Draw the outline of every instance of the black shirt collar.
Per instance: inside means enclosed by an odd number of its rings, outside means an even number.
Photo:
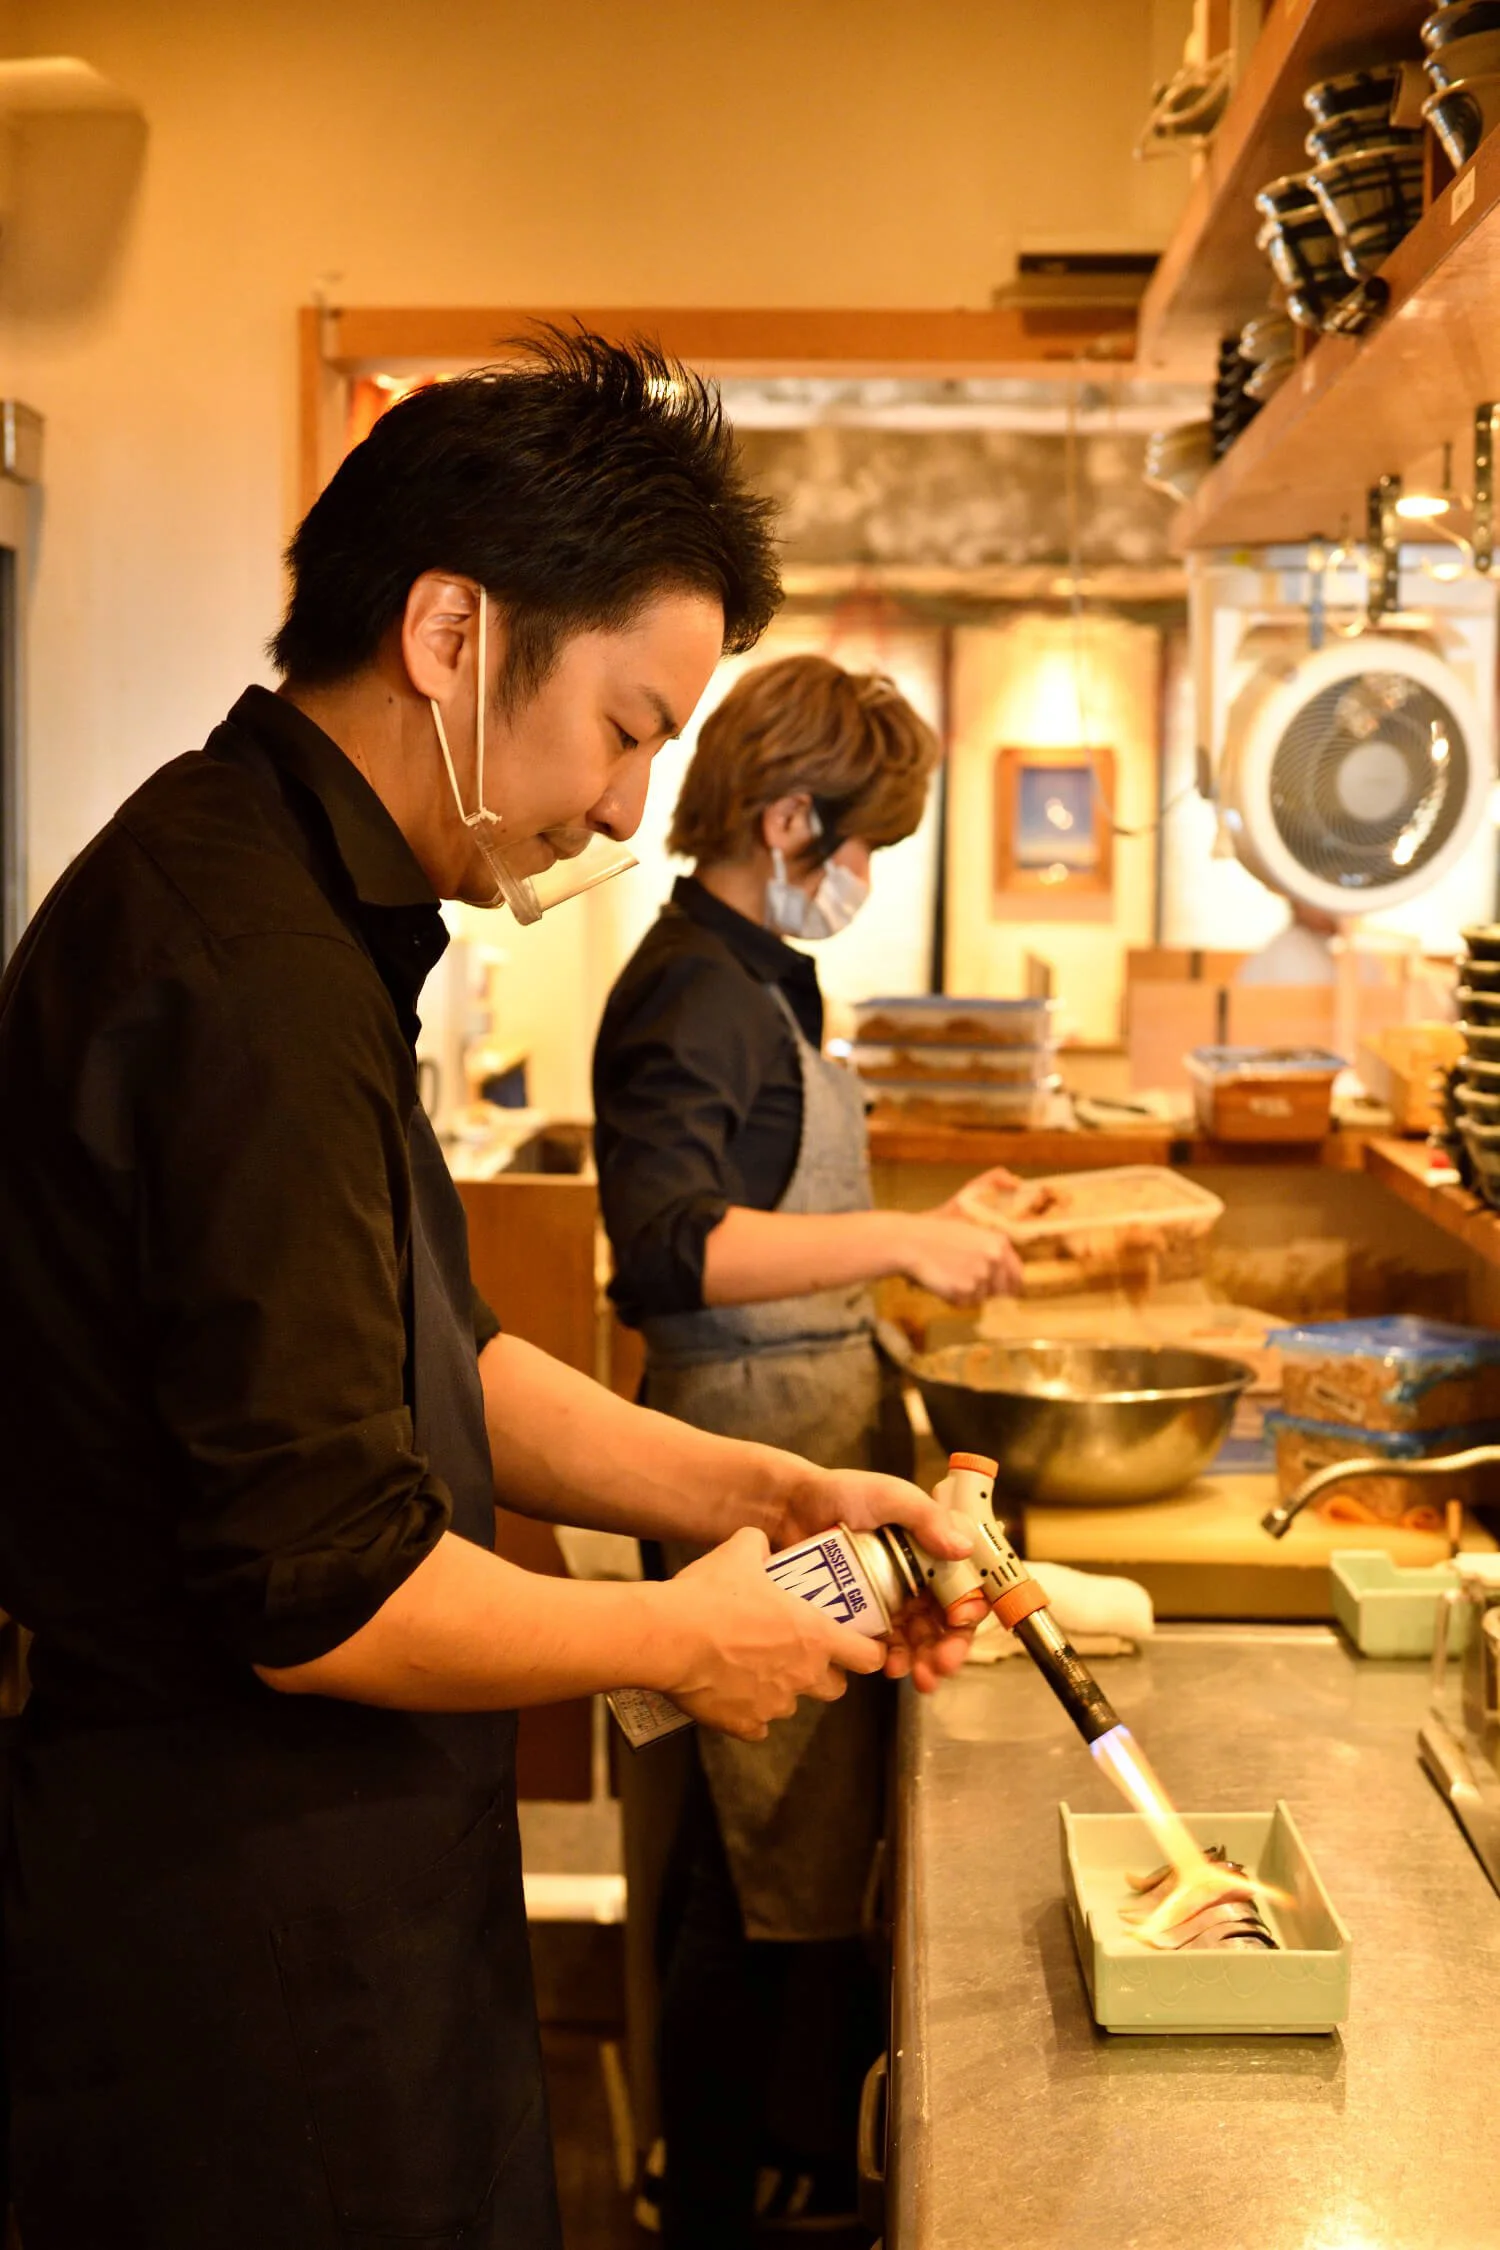
[[[397,824],[373,789],[343,750],[291,701],[260,686],[250,686],[230,711],[229,723],[251,734],[278,766],[294,775],[319,802],[327,819],[339,857],[362,905],[385,908],[436,907],[439,899]]]
[[[425,980],[449,942],[438,897],[396,822],[349,757],[304,713],[284,697],[252,685],[228,714],[227,728],[245,736],[269,760],[312,851],[318,879],[363,940],[397,1008],[406,1038],[414,1046],[421,1028],[415,1005]]]
[[[693,876],[677,878],[672,893],[672,905],[691,920],[719,936],[748,971],[760,981],[817,990],[817,973],[813,961],[764,925],[758,924],[718,898]]]

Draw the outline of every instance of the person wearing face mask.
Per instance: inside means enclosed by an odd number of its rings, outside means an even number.
[[[541,337],[512,364],[432,387],[398,404],[344,462],[294,537],[275,691],[251,686],[203,746],[150,776],[54,886],[0,984],[0,1419],[0,1607],[32,1631],[32,1691],[10,1759],[4,1926],[12,2182],[27,2250],[318,2250],[401,2241],[454,2250],[558,2250],[558,2231],[519,1861],[514,1778],[515,1709],[623,1685],[665,1690],[705,1726],[759,1739],[772,1719],[887,1661],[932,1685],[963,1653],[931,1609],[913,1604],[886,1651],[775,1588],[766,1553],[837,1522],[903,1521],[939,1553],[965,1553],[970,1537],[912,1486],[718,1438],[632,1405],[507,1335],[472,1292],[462,1207],[417,1096],[420,988],[446,943],[440,900],[519,902],[596,837],[618,845],[640,822],[653,753],[686,722],[723,650],[753,646],[779,599],[763,504],[746,488],[712,388],[654,352],[585,335]],[[496,1501],[545,1519],[695,1542],[705,1558],[670,1584],[593,1587],[529,1575],[493,1552]]]
[[[910,1435],[895,1378],[877,1349],[870,1283],[903,1274],[957,1305],[1010,1287],[1018,1271],[1009,1243],[945,1209],[916,1213],[872,1209],[862,1090],[852,1072],[824,1058],[817,965],[800,943],[835,938],[868,904],[873,856],[917,827],[938,752],[934,735],[888,680],[802,654],[746,671],[705,721],[675,809],[669,848],[696,862],[614,986],[595,1047],[594,1086],[601,1207],[615,1256],[615,1304],[646,1339],[645,1403],[706,1431],[785,1443],[828,1465],[911,1473]],[[659,2219],[670,2250],[735,2250],[750,2239],[760,2171],[759,2218],[830,2223],[852,2202],[853,2126],[863,2068],[882,2044],[879,1998],[859,1944],[866,1888],[882,1824],[887,1698],[855,1691],[835,1711],[798,1713],[753,1747],[703,1738],[681,1750],[687,1798],[662,1905],[660,2104],[664,2159]],[[626,1803],[631,1837],[647,1837],[661,1811],[642,1802],[652,1778],[632,1769]]]

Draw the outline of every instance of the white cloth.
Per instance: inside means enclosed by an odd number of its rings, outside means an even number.
[[[1127,1653],[1154,1633],[1154,1607],[1145,1588],[1128,1578],[1103,1576],[1051,1563],[1037,1562],[1027,1565],[1031,1575],[1047,1595],[1052,1616],[1082,1655]],[[1021,1642],[990,1617],[977,1630],[971,1645],[971,1661],[993,1662],[1021,1652]]]

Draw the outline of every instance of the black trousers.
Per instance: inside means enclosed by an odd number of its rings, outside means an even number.
[[[852,2209],[859,2096],[864,2075],[884,2042],[884,2002],[878,1975],[862,1941],[784,1942],[747,1939],[709,1790],[699,1769],[692,1783],[663,1902],[660,2082],[666,2165],[662,2210],[663,2250],[744,2250],[752,2241],[756,2171],[768,2163],[846,2181]]]

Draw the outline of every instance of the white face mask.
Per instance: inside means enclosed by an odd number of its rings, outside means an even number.
[[[789,880],[783,851],[772,847],[772,878],[765,889],[768,926],[784,935],[811,941],[825,939],[847,928],[870,896],[870,884],[833,859],[825,863],[820,882],[811,895]],[[810,812],[811,834],[815,839],[824,832],[816,810]]]

